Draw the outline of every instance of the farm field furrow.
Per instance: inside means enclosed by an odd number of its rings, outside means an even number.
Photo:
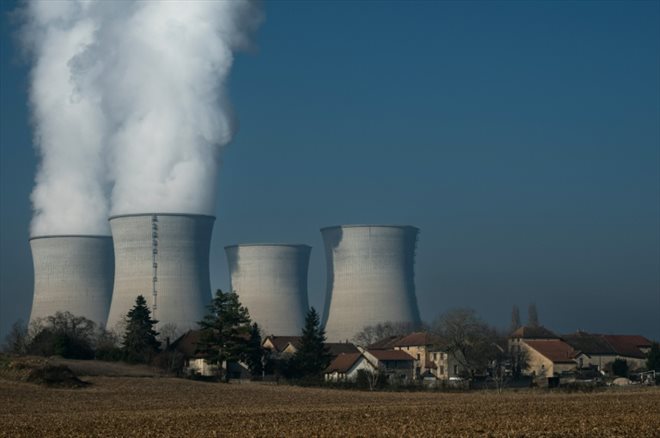
[[[439,436],[451,434],[455,436],[660,436],[660,388],[626,388],[594,393],[550,393],[541,391],[450,393],[376,393],[254,384],[214,384],[167,378],[89,377],[90,386],[80,389],[53,389],[25,383],[0,380],[0,436],[266,436]]]

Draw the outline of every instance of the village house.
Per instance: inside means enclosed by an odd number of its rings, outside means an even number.
[[[362,370],[372,373],[378,372],[378,363],[371,360],[365,356],[361,351],[357,353],[344,353],[337,356],[326,369],[324,372],[324,377],[326,381],[338,382],[345,381],[356,381],[359,371]]]
[[[342,353],[333,359],[331,363],[324,372],[325,380],[337,382],[342,381],[356,381],[359,370],[385,375],[389,381],[409,382],[414,378],[414,365],[415,359],[410,355],[403,351],[395,350],[366,350],[360,347],[358,353]]]
[[[578,352],[576,356],[577,363],[580,368],[585,368],[593,366],[600,370],[604,370],[606,366],[618,359],[627,360],[631,369],[640,369],[645,367],[646,363],[646,356],[651,347],[652,342],[643,336],[633,335],[615,335],[593,334],[582,331],[578,331],[572,334],[564,335],[561,337]]]
[[[301,339],[301,336],[276,336],[270,335],[263,340],[262,345],[264,349],[269,350],[274,357],[281,357],[295,354],[299,347]],[[331,357],[334,358],[341,354],[356,353],[360,352],[354,344],[346,342],[338,342],[336,343],[325,343]]]
[[[415,379],[415,358],[406,352],[399,350],[364,350],[363,354],[373,362],[378,363],[379,372],[386,374],[390,380],[405,381],[409,381]]]
[[[521,347],[521,343],[527,340],[560,340],[561,338],[553,332],[542,326],[522,326],[509,335],[508,343],[509,351],[520,351]]]
[[[525,372],[527,375],[551,377],[560,375],[562,373],[575,370],[577,366],[575,358],[577,352],[567,343],[559,339],[525,339],[518,344],[519,348],[526,350],[528,355],[528,363]]]
[[[389,349],[393,350],[404,351],[410,355],[415,359],[414,370],[414,379],[431,378],[446,380],[450,378],[464,375],[466,371],[464,367],[454,354],[449,351],[439,337],[427,332],[415,332],[406,336],[394,337],[381,341],[371,346],[368,350],[385,350]]]
[[[300,338],[299,336],[280,336],[268,335],[262,342],[262,347],[270,352],[273,357],[280,357],[284,355],[292,355],[296,350],[295,345],[299,342]]]
[[[515,353],[521,351],[526,351],[528,356],[528,365],[524,373],[530,375],[552,377],[559,374],[576,369],[577,364],[576,359],[577,352],[557,335],[543,326],[523,326],[514,331],[510,336],[508,342],[509,350]]]
[[[448,380],[454,378],[465,377],[468,373],[468,369],[464,366],[464,362],[458,359],[457,352],[449,352],[447,348],[443,348],[439,345],[435,345],[429,351],[429,362],[427,362],[428,371],[439,380]]]
[[[218,365],[208,363],[204,354],[197,352],[197,346],[200,340],[201,330],[189,330],[173,342],[168,348],[172,351],[177,351],[182,354],[184,359],[183,370],[184,374],[190,376],[194,375],[207,377],[212,376],[216,376],[218,372]]]
[[[437,345],[440,341],[437,337],[427,332],[415,332],[403,337],[392,343],[393,350],[397,350],[404,351],[415,359],[414,370],[414,377],[419,379],[421,375],[432,368],[435,369],[436,365],[432,362],[429,354],[434,345]]]

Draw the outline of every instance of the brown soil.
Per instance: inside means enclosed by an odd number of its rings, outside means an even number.
[[[648,437],[657,436],[660,428],[660,387],[615,389],[597,393],[556,393],[543,391],[450,393],[376,393],[293,387],[261,384],[229,384],[207,383],[169,378],[88,377],[91,386],[80,389],[57,389],[0,379],[0,436],[308,436],[571,436],[625,436]]]

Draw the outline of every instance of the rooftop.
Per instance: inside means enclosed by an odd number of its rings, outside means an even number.
[[[401,350],[368,350],[368,352],[375,357],[380,361],[414,361],[415,359],[407,353]]]
[[[395,336],[390,336],[382,339],[366,347],[370,350],[383,350],[392,349],[396,343],[405,336],[393,335]]]
[[[393,344],[394,347],[421,346],[425,346],[434,345],[440,343],[440,338],[427,332],[414,332],[397,340]]]
[[[642,348],[650,348],[652,343],[645,337],[637,335],[602,335],[604,339],[608,342],[619,355],[623,356],[639,358],[645,358],[646,354],[639,349]]]
[[[573,348],[578,351],[588,355],[597,354],[612,355],[616,353],[612,346],[600,335],[587,333],[587,332],[578,331],[578,332],[572,334],[562,335],[562,339],[569,344]]]
[[[550,339],[546,340],[525,340],[525,344],[526,344],[554,363],[571,363],[575,361],[573,359],[577,353],[570,345],[563,341],[558,339]]]
[[[355,353],[343,353],[338,355],[323,372],[327,373],[338,372],[343,373],[347,373],[354,365],[359,359],[362,355],[362,353],[359,352]]]
[[[204,355],[197,353],[198,344],[200,340],[201,336],[201,330],[189,330],[173,342],[170,345],[169,349],[178,351],[183,354],[186,358],[195,357],[201,357]]]
[[[269,335],[262,341],[262,346],[267,342],[265,341],[270,341],[274,347],[277,352],[283,351],[287,346],[290,342],[295,348],[299,344],[301,337],[299,336],[279,336]]]
[[[642,336],[636,335],[614,335],[596,334],[579,331],[573,334],[563,335],[563,339],[577,351],[590,355],[594,354],[613,355],[618,355],[637,358],[644,358],[645,354],[640,348],[651,348],[651,341]]]

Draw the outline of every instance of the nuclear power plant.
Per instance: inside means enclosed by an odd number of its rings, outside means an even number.
[[[35,236],[30,240],[34,269],[34,293],[30,321],[50,316],[58,312],[68,311],[77,316],[84,316],[101,325],[105,324],[112,294],[114,269],[114,262],[112,238],[108,236],[76,235]]]
[[[259,323],[263,336],[273,334],[287,336],[299,335],[304,325],[305,316],[308,310],[307,284],[309,259],[311,247],[306,245],[280,244],[242,244],[225,247],[230,275],[231,290],[237,294],[242,304],[248,308],[252,321]]]
[[[211,216],[187,214],[152,213],[114,216],[110,218],[115,257],[115,272],[113,292],[107,326],[114,329],[133,306],[138,295],[143,295],[153,313],[152,317],[159,321],[158,328],[173,324],[179,332],[198,328],[197,322],[203,318],[211,298],[209,270],[209,256],[211,236],[215,218]]]
[[[121,324],[139,296],[144,296],[160,329],[170,326],[180,333],[196,328],[206,313],[211,297],[209,258],[211,238],[215,217],[206,215],[166,213],[113,215],[109,220],[112,236],[80,236],[76,235],[35,237],[30,240],[34,260],[35,284],[31,320],[63,311],[86,317],[110,329],[123,329]],[[326,254],[327,282],[322,322],[329,342],[349,341],[366,327],[388,322],[419,325],[420,317],[415,292],[414,269],[418,228],[411,226],[381,225],[340,225],[321,229]],[[301,333],[308,308],[307,280],[311,246],[299,244],[240,244],[225,247],[230,275],[230,288],[247,308],[253,321],[259,324],[263,335],[295,336]]]
[[[328,227],[321,229],[325,247],[327,270],[327,286],[323,320],[328,341],[341,341],[350,340],[365,327],[387,322],[420,324],[420,317],[415,293],[414,272],[414,263],[418,228],[410,226],[355,225],[345,225]]]

